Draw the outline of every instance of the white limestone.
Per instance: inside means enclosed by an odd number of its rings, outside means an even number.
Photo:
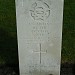
[[[17,26],[18,42],[19,59],[20,73],[20,75],[51,75],[49,74],[56,75],[60,75],[60,69],[61,53],[62,30],[63,12],[63,0],[16,0],[16,10]]]

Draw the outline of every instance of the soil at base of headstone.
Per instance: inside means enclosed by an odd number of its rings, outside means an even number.
[[[0,68],[0,75],[20,75],[19,72],[19,66],[17,65],[1,65]],[[65,63],[66,64],[62,64],[61,67],[61,75],[75,75],[75,70],[74,72],[75,68],[75,64],[71,64]]]

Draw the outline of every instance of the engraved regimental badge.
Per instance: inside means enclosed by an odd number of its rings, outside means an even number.
[[[42,1],[38,1],[34,3],[33,3],[30,11],[31,17],[35,20],[44,20],[48,18],[50,14],[50,8],[48,4]]]

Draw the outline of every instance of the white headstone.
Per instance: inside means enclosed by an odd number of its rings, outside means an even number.
[[[61,53],[62,30],[63,12],[63,0],[16,0],[16,9],[17,25],[18,42],[19,59],[20,75],[60,75],[60,69]]]

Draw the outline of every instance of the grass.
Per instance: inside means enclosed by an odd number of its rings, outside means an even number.
[[[75,1],[73,0],[65,0],[64,7],[64,16],[63,29],[63,38],[62,51],[62,60],[63,62],[67,62],[74,63],[75,61],[75,46],[74,48],[75,44],[74,41],[75,43]]]
[[[17,44],[17,37],[16,33],[17,35],[16,30],[16,22],[15,7],[15,1],[13,0],[0,0],[0,61],[1,65],[3,62],[3,64],[8,63],[18,63],[18,59]]]
[[[16,16],[15,11],[16,13],[15,8],[15,1],[13,0],[0,0],[0,61],[1,65],[3,63],[18,63],[18,59],[17,55],[18,57],[17,46],[17,39],[16,24]],[[67,62],[74,63],[75,61],[75,42],[74,44],[75,40],[75,0],[65,0],[64,3],[64,15],[63,30],[63,36],[62,51],[62,62]]]

